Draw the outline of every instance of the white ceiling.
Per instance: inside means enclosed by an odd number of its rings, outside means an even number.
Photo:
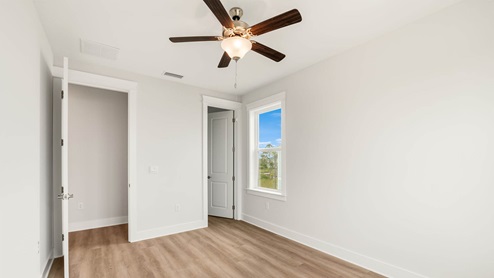
[[[221,35],[221,26],[202,0],[34,0],[57,61],[64,56],[83,62],[106,66],[155,77],[179,82],[221,92],[241,94],[293,73],[341,52],[460,1],[458,0],[308,0],[303,1],[287,0],[222,0],[223,4],[227,10],[237,5],[245,11],[242,20],[251,25],[294,8],[299,10],[303,18],[302,22],[258,37],[256,40],[287,55],[283,61],[276,63],[254,52],[248,53],[238,64],[238,89],[234,89],[234,62],[226,69],[218,69],[217,65],[223,52],[219,42],[208,42],[173,44],[167,38],[171,36],[206,35]],[[81,38],[120,48],[119,59],[112,61],[79,53]],[[164,70],[186,76],[181,80],[161,76]]]

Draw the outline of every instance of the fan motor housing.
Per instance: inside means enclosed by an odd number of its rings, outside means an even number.
[[[240,20],[240,19],[243,15],[243,11],[240,7],[235,7],[230,9],[229,13],[233,20],[234,28],[225,28],[223,32],[223,35],[225,38],[234,36],[238,36],[243,37],[248,39],[251,36],[247,30],[248,30],[250,26],[245,22]]]

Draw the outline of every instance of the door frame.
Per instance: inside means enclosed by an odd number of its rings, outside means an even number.
[[[208,178],[207,180],[208,172],[208,107],[215,107],[234,111],[234,116],[236,120],[234,127],[234,144],[235,148],[234,157],[234,173],[235,177],[234,186],[234,194],[233,198],[235,207],[234,214],[234,220],[241,220],[242,210],[241,212],[242,190],[243,173],[242,170],[243,166],[241,156],[242,158],[242,116],[243,114],[242,103],[204,95],[202,96],[203,102],[203,171],[203,219],[206,224],[208,223]]]
[[[68,83],[78,85],[127,93],[128,97],[128,242],[136,242],[136,229],[137,219],[136,206],[137,186],[136,182],[137,162],[137,146],[136,142],[137,132],[137,103],[138,83],[136,82],[88,73],[69,69],[68,76]],[[63,78],[63,68],[59,67],[53,67],[53,76],[59,78]]]

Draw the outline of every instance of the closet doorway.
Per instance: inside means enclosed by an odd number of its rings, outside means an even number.
[[[92,229],[122,224],[127,224],[128,220],[128,129],[128,107],[127,94],[120,92],[78,85],[69,84],[68,139],[70,143],[68,147],[68,161],[70,192],[74,196],[69,203],[69,232]]]
[[[63,257],[65,278],[69,277],[70,267],[69,248],[70,236],[72,232],[86,230],[92,231],[97,228],[117,225],[128,222],[120,234],[120,240],[131,242],[135,240],[135,209],[136,138],[137,83],[129,81],[68,69],[68,59],[64,57],[64,68],[54,67],[54,107],[53,111],[54,133],[54,192],[58,197],[54,204],[55,233],[54,257]],[[79,109],[73,102],[79,102]],[[119,139],[119,143],[111,142]],[[116,194],[115,187],[120,191]],[[69,103],[71,97],[75,98]],[[105,157],[109,153],[113,154]]]
[[[208,216],[214,216],[234,219],[239,220],[242,214],[241,209],[242,192],[240,182],[242,179],[242,158],[241,154],[242,144],[242,103],[208,96],[203,96],[203,181],[204,219],[207,225]]]

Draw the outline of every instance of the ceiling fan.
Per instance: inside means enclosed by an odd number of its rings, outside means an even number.
[[[291,10],[252,26],[240,20],[243,14],[243,9],[236,7],[232,8],[228,14],[220,0],[204,0],[205,3],[223,26],[223,31],[222,36],[202,36],[180,37],[169,37],[170,41],[174,43],[210,41],[222,41],[221,46],[224,51],[217,68],[227,68],[231,60],[237,61],[242,58],[250,50],[258,53],[277,62],[279,62],[285,58],[285,55],[271,48],[251,39],[252,37],[257,36],[288,26],[302,21],[301,15],[297,9]]]

